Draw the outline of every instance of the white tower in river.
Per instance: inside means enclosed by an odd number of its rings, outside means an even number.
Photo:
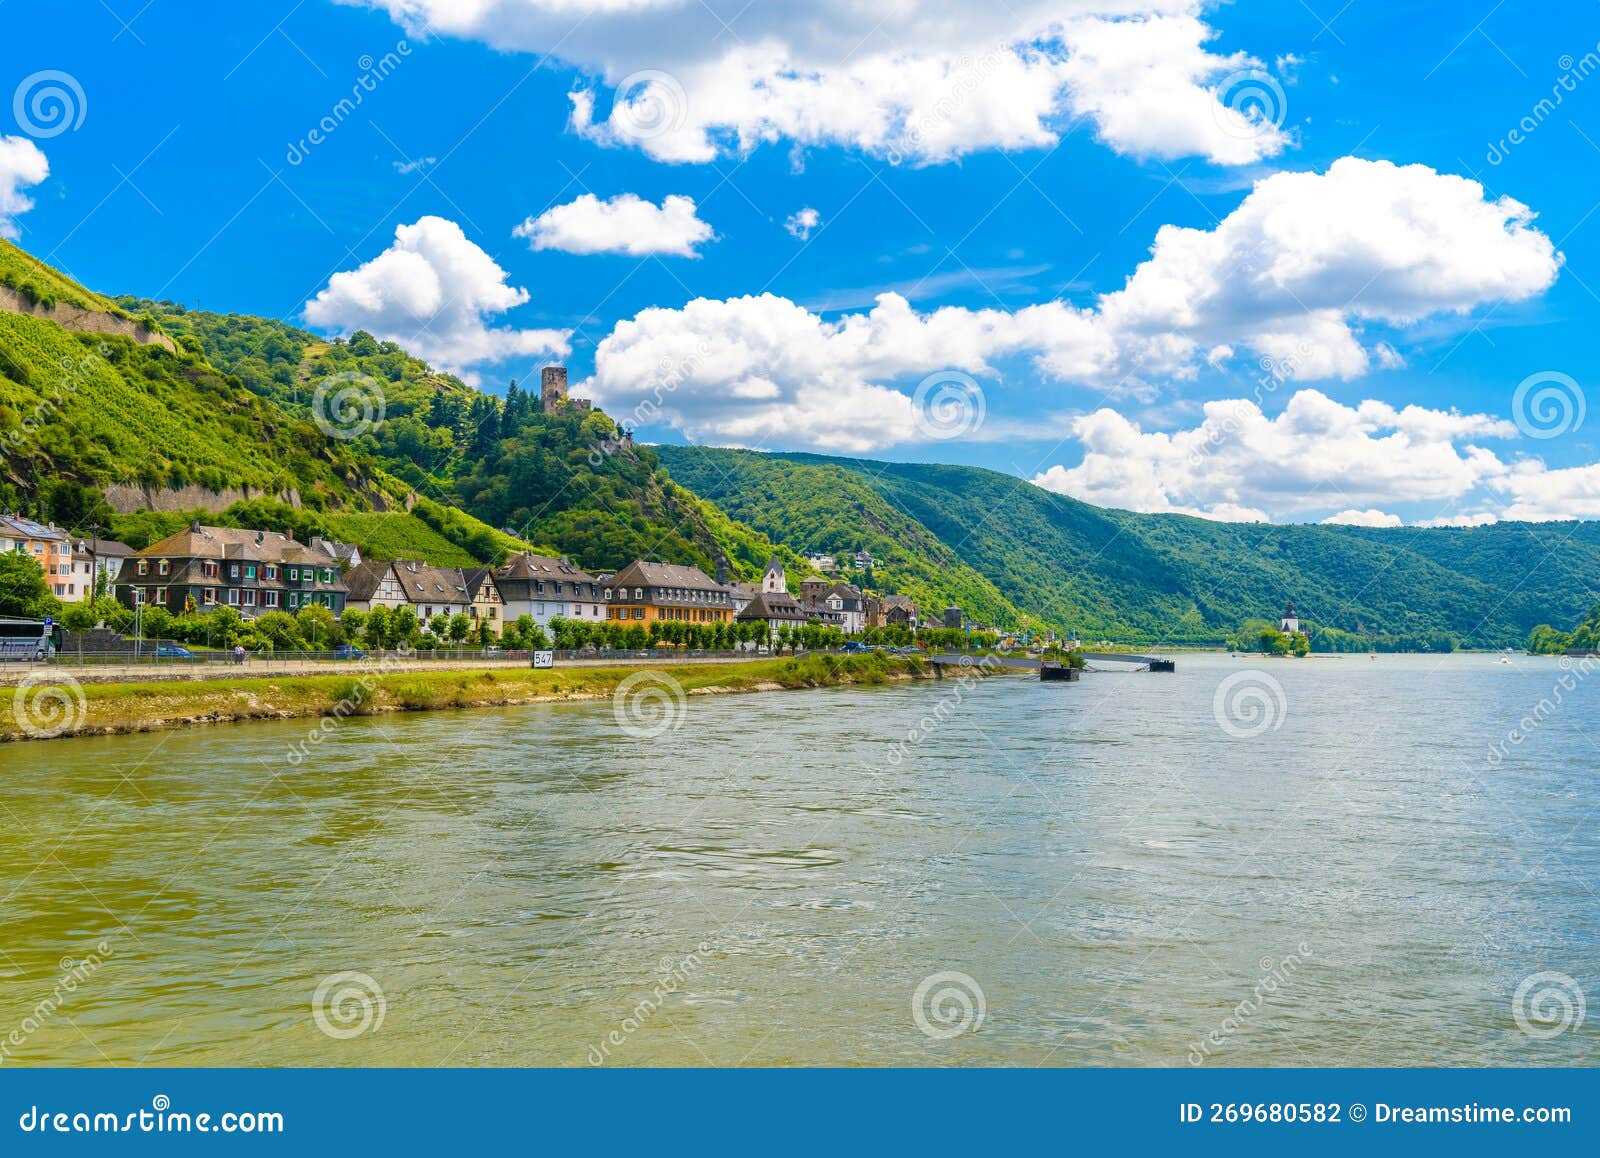
[[[1280,627],[1280,631],[1285,634],[1294,634],[1300,630],[1299,621],[1292,600],[1287,605]]]

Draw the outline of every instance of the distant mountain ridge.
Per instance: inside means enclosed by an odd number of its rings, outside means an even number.
[[[864,546],[887,559],[930,554],[912,545],[930,540],[991,586],[1009,605],[1092,639],[1220,644],[1248,617],[1275,618],[1290,599],[1314,627],[1379,639],[1392,646],[1520,646],[1538,623],[1575,621],[1594,604],[1600,589],[1600,523],[1503,523],[1484,527],[1375,529],[1322,525],[1231,524],[1177,515],[1154,515],[1099,508],[983,468],[854,460],[815,455],[662,446],[657,452],[673,476],[754,528],[801,550],[844,551]],[[901,564],[879,570],[890,584],[902,581]]]

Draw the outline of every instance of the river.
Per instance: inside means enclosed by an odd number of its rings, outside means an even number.
[[[1599,1011],[1584,1006],[1600,989],[1600,675],[1545,659],[1475,655],[1272,660],[1182,655],[1175,674],[1091,673],[1074,685],[1009,678],[667,700],[655,736],[602,703],[316,721],[221,726],[150,735],[7,745],[0,749],[4,938],[0,945],[0,1035],[6,1065],[1568,1065],[1600,1063]]]

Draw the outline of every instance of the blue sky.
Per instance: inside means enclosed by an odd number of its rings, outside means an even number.
[[[0,138],[31,143],[49,167],[0,177],[0,228],[91,287],[280,318],[322,329],[377,328],[493,390],[535,375],[554,344],[608,410],[656,438],[990,465],[1102,504],[1294,522],[1341,516],[1375,522],[1600,516],[1600,416],[1579,422],[1600,310],[1600,75],[1587,72],[1600,32],[1592,5],[1561,19],[1548,4],[1193,3],[1153,0],[1140,20],[1110,18],[1094,3],[1042,4],[991,26],[993,6],[926,0],[919,20],[900,28],[817,2],[811,28],[777,6],[644,0],[620,14],[593,0],[279,0],[204,7],[172,0],[65,0],[48,6],[0,3],[6,54]],[[640,226],[571,213],[538,250],[516,228],[583,197],[690,198],[706,239],[681,252],[638,255]],[[643,69],[654,78],[629,91],[665,102],[672,131],[629,135],[615,85]],[[1203,108],[1243,86],[1265,93],[1242,137]],[[1308,338],[1282,319],[1325,288],[1342,321]],[[443,309],[407,307],[408,270],[448,267]],[[1165,227],[1184,227],[1143,289],[1112,306]],[[926,96],[922,68],[948,90],[925,108],[876,115],[870,105]],[[748,77],[809,84],[754,110]],[[27,99],[54,86],[75,109],[64,127]],[[1277,271],[1239,300],[1246,250]],[[330,286],[396,246],[396,228],[416,229],[404,255]],[[1221,234],[1232,239],[1226,267],[1196,253]],[[1178,321],[1199,286],[1213,289],[1198,321]],[[886,291],[907,299],[906,314],[869,314]],[[804,208],[816,214],[810,231],[785,227]],[[1510,221],[1502,196],[1537,215]],[[359,107],[337,110],[367,77]],[[572,93],[591,94],[589,122]]]

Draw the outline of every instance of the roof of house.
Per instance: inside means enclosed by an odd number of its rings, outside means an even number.
[[[469,595],[474,601],[487,589],[488,595],[495,599],[501,599],[492,569],[487,567],[478,567],[465,570],[464,577]]]
[[[124,557],[134,553],[133,548],[119,541],[85,537],[74,540],[74,552],[84,555],[92,554],[98,557]]]
[[[525,600],[533,596],[537,583],[554,582],[584,583],[598,585],[600,580],[566,560],[523,552],[512,556],[500,567],[494,570],[494,581],[502,596],[507,601]]]
[[[736,615],[739,620],[774,620],[804,622],[809,619],[808,614],[793,597],[785,593],[760,593],[743,609]]]
[[[65,532],[28,518],[13,514],[0,515],[0,533],[9,533],[31,539],[64,540],[68,538]]]
[[[398,561],[393,564],[394,571],[408,600],[414,603],[468,603],[470,599],[462,569],[457,567],[440,567],[417,561]]]
[[[369,560],[351,569],[346,573],[347,599],[356,602],[369,601],[393,566],[392,562]]]
[[[898,594],[890,594],[882,596],[882,605],[885,610],[897,607],[901,607],[914,610],[916,606],[909,596]]]
[[[335,559],[347,564],[359,556],[359,549],[353,544],[327,539],[321,536],[313,536],[309,545],[314,549],[322,552]]]
[[[190,527],[161,539],[141,550],[132,552],[132,557],[225,559],[292,564],[328,564],[335,561],[294,539],[291,533],[234,528],[208,527],[193,523]]]
[[[613,585],[620,587],[681,588],[690,590],[717,591],[725,590],[714,579],[695,567],[659,562],[636,560],[617,573],[612,580]]]

